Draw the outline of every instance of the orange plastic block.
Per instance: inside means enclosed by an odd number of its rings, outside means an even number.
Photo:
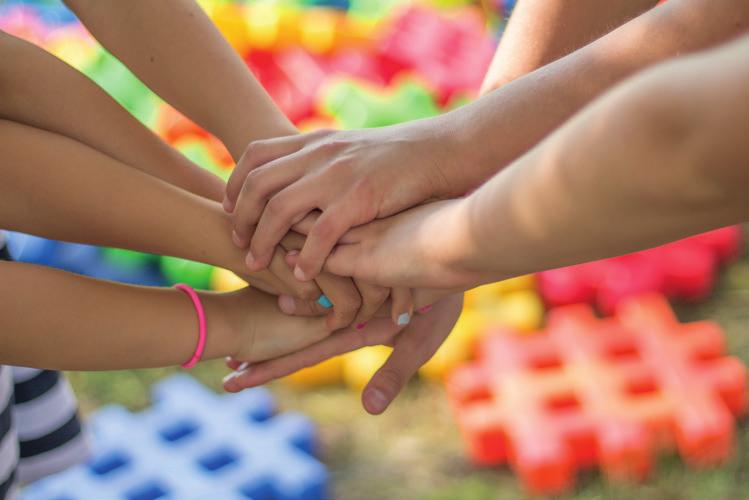
[[[724,337],[719,325],[708,321],[679,324],[663,295],[651,294],[623,300],[614,318],[597,319],[589,305],[571,305],[550,311],[546,330],[526,337],[500,331],[487,336],[479,345],[478,360],[456,370],[448,380],[448,392],[473,461],[482,464],[509,463],[529,490],[536,493],[559,493],[573,486],[577,469],[598,465],[609,478],[641,479],[651,471],[657,450],[676,448],[686,462],[699,467],[720,463],[731,455],[735,417],[744,411],[746,369],[738,359],[724,355]]]

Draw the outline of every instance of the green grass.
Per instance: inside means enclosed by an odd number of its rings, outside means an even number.
[[[368,416],[361,408],[358,395],[342,388],[331,388],[303,393],[292,391],[280,383],[272,386],[283,408],[305,411],[319,424],[324,460],[331,468],[336,498],[346,500],[398,499],[403,500],[495,500],[525,498],[514,476],[506,468],[478,469],[467,462],[442,389],[434,384],[414,382],[386,414],[380,417]],[[742,423],[737,430],[737,447],[734,459],[720,468],[698,471],[685,467],[678,458],[671,456],[661,458],[656,471],[646,483],[639,485],[609,485],[595,471],[582,474],[574,493],[560,498],[573,500],[618,499],[675,500],[749,500],[749,426]],[[749,363],[749,260],[745,257],[727,270],[714,297],[705,304],[694,307],[678,307],[678,313],[683,320],[710,318],[718,321],[726,331],[730,351]],[[137,410],[149,405],[150,384],[175,370],[166,369],[101,373],[74,373],[69,375],[86,413],[103,404],[120,403]],[[220,362],[206,363],[194,370],[194,375],[211,387],[219,389],[220,381],[226,370]]]

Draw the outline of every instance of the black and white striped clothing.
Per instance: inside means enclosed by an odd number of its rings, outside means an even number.
[[[7,500],[15,498],[16,485],[30,482],[45,476],[62,470],[86,459],[88,455],[88,444],[82,432],[75,397],[67,381],[59,372],[29,368],[0,366],[0,500]],[[8,260],[9,256],[4,248],[0,246],[0,260]]]

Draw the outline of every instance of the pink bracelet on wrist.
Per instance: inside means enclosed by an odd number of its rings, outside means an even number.
[[[188,361],[181,365],[182,368],[188,369],[192,368],[200,361],[203,354],[206,342],[207,332],[207,326],[204,307],[200,298],[193,288],[185,284],[175,284],[174,288],[182,291],[188,295],[192,301],[198,317],[199,335],[198,341],[193,355]]]

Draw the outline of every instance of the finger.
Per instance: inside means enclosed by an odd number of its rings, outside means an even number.
[[[225,362],[226,366],[232,370],[237,371],[242,371],[249,367],[249,363],[236,359],[232,357],[226,357]]]
[[[252,235],[251,229],[257,224],[270,200],[275,194],[299,180],[305,173],[304,158],[299,152],[275,160],[252,171],[248,174],[242,186],[232,214],[232,223],[234,231],[242,247],[246,247]]]
[[[303,218],[311,210],[318,207],[320,203],[318,192],[320,188],[307,179],[303,179],[277,192],[266,204],[252,237],[247,259],[249,269],[258,270],[264,268],[268,263],[272,255],[272,250],[288,232],[292,225]]]
[[[257,363],[242,372],[238,372],[224,383],[224,389],[229,392],[237,392],[243,389],[259,386],[307,367],[315,365],[325,360],[366,346],[383,344],[397,334],[400,330],[387,320],[373,320],[364,332],[359,332],[353,329],[347,329],[333,334],[319,342],[299,351],[267,361]]]
[[[316,282],[301,282],[294,277],[292,269],[286,262],[286,251],[281,247],[276,246],[268,270],[281,281],[287,294],[306,300],[317,300],[322,293]]]
[[[353,281],[358,289],[362,300],[362,304],[357,315],[354,319],[352,323],[357,330],[363,330],[368,322],[373,318],[380,308],[387,300],[390,294],[390,290],[386,288],[373,285],[356,280]]]
[[[419,368],[433,356],[443,341],[445,337],[432,335],[432,328],[408,328],[398,335],[393,351],[385,363],[375,374],[365,388],[362,394],[362,403],[366,411],[375,416],[384,412],[401,391],[408,381],[415,375]]]
[[[275,159],[291,154],[301,149],[305,143],[305,136],[294,135],[253,142],[249,144],[233,171],[227,183],[225,198],[223,205],[227,212],[233,211],[243,185],[248,174],[256,168]]]
[[[369,271],[369,267],[366,263],[366,257],[364,247],[360,244],[354,242],[349,244],[340,244],[334,247],[323,266],[324,271],[331,274],[341,276],[353,277],[369,283],[375,283],[373,277]]]
[[[356,212],[344,204],[336,204],[323,211],[308,234],[307,239],[301,251],[294,273],[297,278],[303,281],[314,279],[320,272],[333,247],[337,244],[339,240],[356,222]]]
[[[351,325],[361,306],[362,300],[358,290],[351,279],[332,275],[324,273],[317,277],[316,282],[324,294],[329,300],[333,307],[331,312],[328,317],[328,325],[331,330],[336,330]]]
[[[408,288],[392,288],[391,293],[392,302],[391,315],[392,319],[395,324],[402,327],[408,325],[411,321],[413,314],[413,299],[411,290]]]
[[[322,306],[318,300],[314,301],[304,300],[288,295],[280,295],[278,298],[279,309],[286,314],[296,316],[324,316],[330,313],[330,309]]]
[[[306,215],[302,220],[293,225],[292,229],[297,233],[306,236],[310,231],[321,214],[320,210],[313,210]],[[303,245],[298,248],[301,249]]]

